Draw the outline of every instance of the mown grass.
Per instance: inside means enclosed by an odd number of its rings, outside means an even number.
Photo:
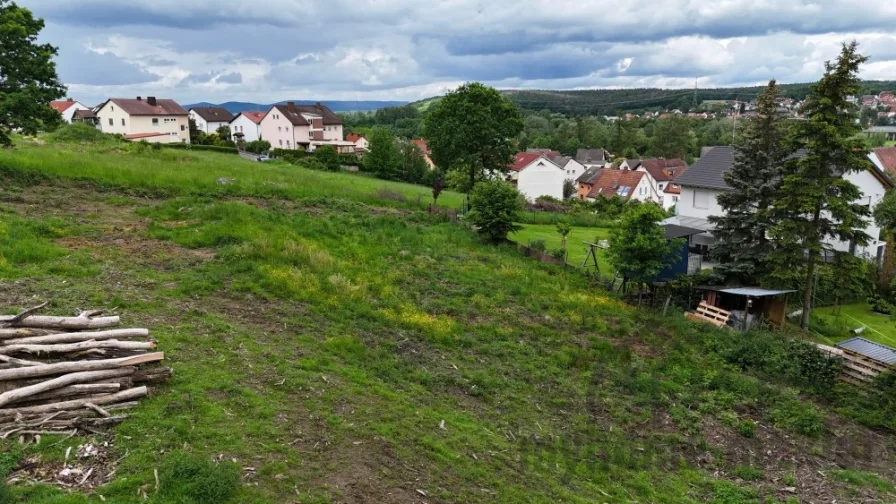
[[[829,329],[825,331],[826,343],[833,344],[853,337],[852,330],[865,326],[861,337],[892,347],[896,348],[896,322],[888,316],[873,312],[867,303],[857,303],[838,307],[825,307],[816,309],[812,314]]]
[[[588,249],[583,242],[596,243],[601,240],[606,240],[609,235],[609,228],[603,227],[573,227],[567,238],[567,263],[580,268],[587,254]],[[527,245],[534,240],[544,240],[548,250],[560,249],[562,239],[554,225],[521,224],[522,229],[508,237],[515,242]],[[612,275],[612,270],[603,253],[598,251],[598,263],[603,275]]]
[[[276,198],[286,198],[294,200],[337,198],[389,206],[421,208],[432,201],[431,189],[423,186],[378,180],[364,175],[305,170],[288,164],[276,162],[258,163],[235,156],[223,156],[217,153],[169,150],[135,149],[129,144],[116,142],[67,144],[67,148],[60,148],[60,144],[42,144],[21,139],[18,151],[0,151],[0,169],[7,173],[15,173],[20,177],[67,179],[89,182],[108,189],[126,189],[140,195],[163,197],[182,195]],[[439,199],[440,206],[459,208],[463,201],[463,195],[444,190]],[[376,194],[382,188],[404,196],[405,201]]]
[[[750,377],[717,349],[722,332],[675,318],[634,311],[575,273],[522,257],[513,246],[485,246],[472,231],[355,191],[327,197],[310,195],[293,202],[221,194],[197,195],[188,187],[152,200],[130,197],[148,183],[133,175],[102,192],[70,185],[52,148],[25,147],[0,159],[5,178],[0,224],[15,231],[15,239],[0,242],[9,266],[0,271],[0,301],[4,306],[53,297],[55,313],[88,306],[118,307],[127,324],[148,326],[175,371],[173,379],[145,400],[114,433],[114,454],[123,457],[113,482],[89,496],[71,495],[43,486],[14,486],[15,502],[67,504],[89,502],[130,503],[144,490],[152,502],[444,502],[613,502],[726,503],[775,502],[774,466],[744,472],[760,463],[750,457],[771,450],[795,450],[799,457],[781,457],[789,469],[807,448],[830,438],[827,412],[800,397],[800,391]],[[76,439],[20,447],[7,441],[0,448],[49,463],[60,460],[66,446],[84,441]],[[887,474],[886,462],[869,448],[866,457],[838,461],[848,468]],[[58,187],[35,187],[43,163]],[[720,431],[749,447],[741,451],[718,439]],[[107,153],[88,152],[83,166],[102,163]],[[3,161],[18,154],[34,159],[34,166]],[[885,496],[889,490],[875,487],[862,490]],[[189,164],[183,178],[200,177]],[[159,468],[161,486],[155,491],[154,469]],[[211,165],[224,155],[206,154]],[[835,490],[854,487],[841,480]],[[24,254],[29,247],[49,252]]]

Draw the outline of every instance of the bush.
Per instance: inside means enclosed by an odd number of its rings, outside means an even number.
[[[565,260],[566,256],[566,250],[565,250],[561,248],[556,248],[558,249],[553,249],[548,252],[549,255],[557,259],[564,260]]]
[[[887,315],[891,315],[896,312],[896,308],[891,304],[880,296],[876,294],[868,298],[867,302],[871,305],[871,309],[875,312]]]
[[[268,141],[262,140],[257,140],[250,142],[246,143],[245,148],[246,151],[255,154],[261,154],[270,151],[271,145]]]
[[[160,144],[162,147],[170,149],[186,150],[201,151],[216,152],[230,154],[238,154],[239,152],[236,147],[230,147],[210,145],[199,145],[180,143],[171,143],[169,144]]]
[[[288,149],[276,148],[270,151],[273,158],[280,159],[289,163],[296,164],[300,161],[311,155],[303,149],[294,149],[296,150]]]
[[[231,501],[239,488],[239,468],[234,464],[227,462],[216,464],[210,461],[194,457],[182,452],[171,452],[164,460],[159,472],[160,487],[158,494],[158,502],[167,503],[221,504]]]
[[[544,239],[535,239],[530,241],[529,246],[530,249],[535,250],[540,252],[544,252],[547,250],[546,243]]]
[[[298,159],[294,161],[291,161],[291,163],[304,168],[314,170],[323,171],[327,171],[328,167],[318,159],[311,157],[307,157],[302,159]]]
[[[106,141],[114,137],[105,135],[104,133],[92,125],[82,122],[77,123],[66,124],[47,136],[50,141],[65,143],[93,143]]]
[[[314,150],[314,158],[322,164],[328,171],[339,171],[341,162],[339,155],[334,147],[330,145],[323,145]]]
[[[791,399],[784,402],[771,410],[770,416],[774,425],[780,428],[785,428],[810,437],[818,437],[824,432],[824,415],[811,405],[805,404],[796,399]]]
[[[496,243],[506,240],[507,234],[520,229],[515,223],[521,207],[521,200],[520,193],[512,186],[506,182],[498,180],[491,180],[477,183],[473,190],[470,198],[471,210],[467,215],[467,220],[476,226],[478,232],[491,241]]]

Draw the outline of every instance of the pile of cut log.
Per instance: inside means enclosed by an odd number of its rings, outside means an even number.
[[[136,406],[138,399],[147,395],[149,385],[165,382],[171,375],[171,369],[157,364],[165,358],[162,352],[152,352],[157,343],[148,339],[148,329],[110,329],[120,324],[119,316],[102,316],[102,310],[84,312],[72,317],[34,315],[45,303],[12,316],[0,316],[0,440],[15,434],[22,440],[48,433],[66,432],[74,434],[80,431],[100,433],[104,427],[115,425],[127,418],[126,411]]]

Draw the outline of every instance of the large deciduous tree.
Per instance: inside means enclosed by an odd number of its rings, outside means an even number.
[[[819,260],[829,248],[826,244],[835,239],[855,245],[866,245],[870,239],[864,230],[870,209],[860,203],[861,191],[855,184],[844,178],[844,174],[868,169],[870,165],[862,141],[856,135],[862,130],[856,122],[856,107],[846,98],[860,93],[858,69],[868,59],[857,52],[857,42],[844,44],[836,62],[826,62],[824,76],[813,87],[803,107],[806,120],[798,123],[791,141],[792,148],[801,152],[786,162],[778,199],[774,203],[776,222],[771,231],[776,243],[774,255],[779,269],[791,271],[798,267],[802,275],[802,292],[803,308],[801,328],[809,328],[814,279]]]
[[[516,106],[494,89],[479,83],[468,83],[443,97],[431,110],[424,122],[423,134],[431,151],[431,156],[436,166],[448,171],[460,171],[464,173],[471,187],[485,175],[506,172],[517,149],[516,140],[523,129],[523,118]]]
[[[609,236],[608,260],[613,267],[623,275],[623,288],[632,281],[640,285],[653,279],[665,268],[674,263],[682,246],[681,240],[666,240],[664,228],[658,223],[667,216],[662,209],[652,204],[643,204],[630,207],[613,228]]]
[[[771,243],[769,235],[774,221],[771,214],[773,203],[778,196],[783,164],[791,152],[785,142],[787,129],[784,119],[778,114],[775,100],[779,95],[779,88],[773,79],[757,100],[757,115],[750,119],[741,133],[740,140],[735,150],[733,167],[724,174],[724,180],[732,189],[720,194],[717,199],[723,210],[722,214],[709,219],[715,226],[713,233],[719,242],[712,251],[719,263],[714,272],[723,276],[726,281],[750,285],[761,283],[772,271],[769,260]]]
[[[365,168],[369,171],[373,172],[378,178],[389,180],[397,180],[399,176],[399,154],[396,144],[396,139],[389,129],[384,127],[377,127],[372,129],[368,139],[369,143],[369,148],[364,160]]]
[[[44,20],[34,17],[30,11],[6,0],[0,0],[0,145],[7,146],[11,144],[10,131],[19,127],[24,133],[35,134],[41,127],[57,125],[60,120],[59,114],[49,106],[49,102],[65,95],[66,89],[57,77],[56,68],[52,59],[57,53],[57,49],[49,44],[37,44],[37,36],[44,27]]]

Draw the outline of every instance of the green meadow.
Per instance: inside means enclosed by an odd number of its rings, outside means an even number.
[[[513,245],[486,245],[468,228],[426,213],[430,189],[346,174],[321,173],[286,165],[255,163],[224,154],[144,149],[116,143],[54,143],[20,139],[16,150],[0,152],[0,304],[7,313],[51,299],[50,312],[64,314],[79,308],[115,308],[127,326],[148,327],[175,373],[107,436],[45,437],[36,445],[0,439],[0,473],[18,480],[0,488],[0,502],[43,504],[119,503],[643,503],[731,504],[893,501],[893,436],[846,411],[838,412],[839,396],[823,396],[811,382],[779,365],[781,335],[755,333],[752,338],[629,307],[571,268],[565,269],[523,257]],[[86,490],[29,482],[36,470],[59,471],[67,446],[109,442],[115,471],[108,484]],[[512,239],[522,242],[541,237],[559,246],[559,237],[551,226],[527,226]],[[571,252],[607,230],[576,227],[569,239]],[[462,196],[445,192],[438,204],[459,207]]]

